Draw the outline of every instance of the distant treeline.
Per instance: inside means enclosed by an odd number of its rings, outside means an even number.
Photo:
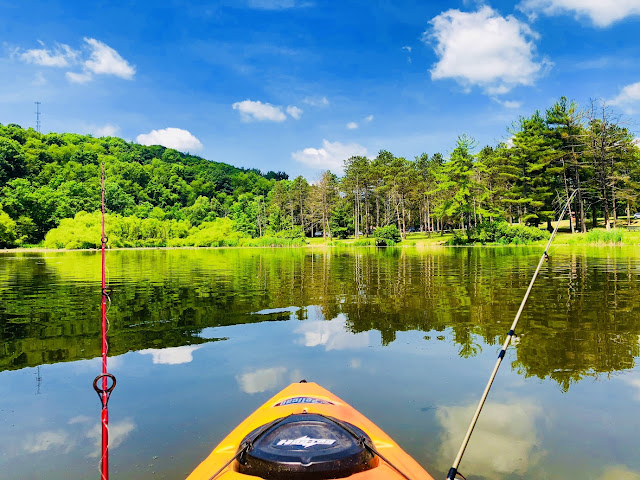
[[[85,236],[94,236],[100,200],[100,164],[107,166],[107,209],[113,216],[112,235],[118,245],[200,245],[287,244],[311,236],[338,237],[371,235],[375,229],[395,224],[403,237],[410,231],[435,232],[453,228],[462,230],[471,238],[475,226],[498,220],[533,226],[548,226],[573,190],[579,189],[572,206],[571,230],[585,231],[603,217],[605,228],[630,219],[640,200],[640,150],[634,137],[617,115],[604,104],[593,101],[585,111],[563,97],[545,111],[518,119],[511,127],[509,141],[478,149],[474,140],[462,134],[449,156],[421,154],[411,161],[383,150],[375,158],[353,157],[344,160],[345,170],[341,178],[327,170],[311,185],[302,175],[290,181],[286,173],[242,169],[157,146],[142,146],[113,137],[97,138],[74,134],[44,134],[12,124],[0,127],[0,247],[41,244],[53,228],[43,245],[74,248],[96,244]]]

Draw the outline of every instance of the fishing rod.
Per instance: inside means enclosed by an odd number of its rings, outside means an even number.
[[[563,218],[565,213],[578,189],[576,189],[568,199],[560,215],[553,231],[542,255],[515,317],[501,350],[500,351],[495,365],[475,412],[454,462],[447,475],[447,480],[454,480],[458,474],[458,468],[483,407],[499,368],[505,355],[506,351],[514,336],[516,328],[522,312],[535,282],[542,265],[548,258],[548,252],[552,242],[557,232],[559,225]]]
[[[93,382],[93,388],[97,393],[101,401],[102,407],[101,415],[102,433],[102,452],[100,464],[101,480],[109,480],[108,455],[108,443],[109,439],[108,420],[108,403],[111,393],[115,387],[116,383],[116,377],[108,372],[107,365],[108,344],[107,339],[108,322],[107,317],[107,299],[110,304],[110,298],[106,286],[106,258],[105,254],[108,238],[105,233],[105,167],[102,163],[101,189],[102,197],[101,207],[102,218],[101,254],[102,266],[102,300],[101,304],[102,320],[102,373],[95,378]],[[111,379],[111,385],[108,384]]]

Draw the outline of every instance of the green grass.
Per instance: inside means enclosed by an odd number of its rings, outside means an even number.
[[[432,233],[430,236],[425,233],[411,233],[407,234],[407,238],[396,246],[429,247],[444,245],[448,239],[452,238],[453,234],[447,233],[442,236],[438,233]],[[307,238],[308,245],[313,246],[365,246],[374,245],[374,238],[361,236],[356,240],[353,236],[346,239],[340,239],[334,238],[330,240],[321,238]]]

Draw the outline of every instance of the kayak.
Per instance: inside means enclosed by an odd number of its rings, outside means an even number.
[[[233,430],[189,476],[186,480],[247,480],[251,479],[290,480],[317,480],[343,478],[354,480],[400,479],[419,480],[434,480],[431,476],[410,456],[376,425],[341,399],[319,385],[303,381],[288,386],[265,403]]]

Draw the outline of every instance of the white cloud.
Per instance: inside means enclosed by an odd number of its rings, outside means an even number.
[[[81,83],[79,84],[90,82],[93,78],[92,73],[84,71],[80,73],[70,72],[66,72],[66,76],[69,81],[73,83]]]
[[[606,27],[617,21],[621,20],[629,16],[640,14],[640,0],[524,0],[518,6],[519,9],[532,16],[539,12],[549,15],[554,15],[573,12],[577,17],[586,16],[598,27]]]
[[[69,425],[80,424],[81,424],[93,421],[94,419],[91,418],[85,415],[77,415],[79,416],[72,417],[68,422]]]
[[[88,44],[92,51],[89,60],[85,61],[84,65],[86,69],[96,74],[101,74],[114,75],[124,79],[132,79],[135,73],[135,67],[131,65],[119,55],[117,51],[105,44],[93,38],[84,38],[84,41]]]
[[[303,110],[295,106],[287,106],[286,111],[290,116],[297,120],[300,119],[303,112]]]
[[[410,46],[403,46],[402,49],[407,51],[408,53],[407,59],[408,63],[412,63],[412,59],[410,55],[412,51],[412,47]]]
[[[640,82],[636,82],[638,83],[631,84],[624,87],[619,94],[608,102],[610,105],[625,106],[640,101]]]
[[[302,2],[295,0],[248,0],[248,5],[250,8],[266,10],[279,10],[297,8],[307,7],[313,5],[309,2]]]
[[[307,97],[303,99],[303,103],[307,104],[314,107],[323,107],[328,106],[330,102],[325,96],[319,98],[317,97]]]
[[[40,42],[43,48],[39,49],[30,49],[19,55],[20,59],[27,63],[31,63],[43,66],[56,67],[65,67],[74,62],[78,54],[79,53],[71,49],[68,45],[62,44],[58,45],[52,50],[47,49],[44,44]]]
[[[424,33],[423,41],[428,44],[435,40],[435,51],[439,59],[430,71],[433,80],[452,78],[467,88],[476,85],[484,89],[486,93],[494,95],[505,94],[517,85],[532,85],[548,62],[544,61],[540,63],[534,61],[535,47],[532,40],[539,37],[529,27],[512,16],[502,17],[490,7],[484,5],[476,12],[467,13],[452,9],[442,13],[430,21],[431,28]]]
[[[322,147],[318,149],[311,147],[291,153],[293,159],[310,167],[325,170],[329,169],[334,172],[342,172],[345,160],[353,156],[366,156],[368,152],[366,148],[356,143],[347,144],[343,144],[339,142],[330,142],[324,138],[322,143]]]
[[[143,145],[160,145],[180,151],[185,152],[200,150],[204,147],[201,142],[193,135],[189,131],[182,129],[169,127],[164,129],[154,130],[147,134],[141,134],[136,137],[136,141]]]
[[[113,136],[121,129],[117,126],[109,124],[105,124],[104,126],[100,127],[92,127],[91,132],[96,138]]]
[[[34,79],[32,83],[32,85],[37,86],[42,86],[47,84],[47,81],[42,72],[37,72]]]
[[[250,394],[257,393],[275,389],[280,386],[284,386],[284,384],[300,381],[303,377],[299,370],[295,370],[288,374],[288,369],[284,367],[274,367],[270,368],[263,368],[237,376],[236,380],[243,392]]]
[[[102,42],[92,38],[83,38],[90,56],[83,61],[82,56],[82,51],[76,50],[65,44],[58,44],[52,49],[48,49],[43,42],[39,42],[43,48],[27,50],[21,54],[19,48],[13,49],[12,58],[18,58],[27,63],[50,67],[68,67],[82,63],[82,72],[66,72],[67,79],[74,83],[85,83],[93,79],[93,75],[112,75],[131,80],[135,74],[135,67],[131,65],[115,50]]]
[[[516,109],[521,107],[522,103],[517,101],[505,100],[501,100],[497,97],[493,97],[492,100],[501,105],[507,108],[512,109]]]
[[[536,424],[542,413],[542,408],[527,400],[522,399],[508,404],[490,403],[485,404],[482,415],[476,427],[471,441],[464,458],[465,469],[485,478],[498,479],[510,474],[521,476],[527,472],[529,468],[540,460],[542,453],[536,452],[539,445]],[[463,438],[468,426],[468,422],[476,408],[476,403],[466,406],[439,407],[436,412],[436,417],[443,428],[439,454],[443,464],[455,456],[459,448],[460,439]]]
[[[365,122],[369,123],[374,120],[374,115],[368,115],[365,119],[364,118]]]
[[[283,112],[281,107],[272,105],[268,103],[263,103],[260,101],[253,101],[248,99],[241,102],[237,102],[232,105],[232,108],[239,111],[243,121],[249,121],[253,120],[260,121],[267,121],[282,122],[286,120],[286,116]]]
[[[358,128],[358,124],[355,122],[350,122],[345,126],[348,127],[346,128],[351,130],[356,129]]]
[[[201,348],[201,345],[184,345],[186,346],[172,347],[161,349],[148,349],[140,350],[138,353],[145,355],[151,355],[153,360],[153,364],[162,364],[173,365],[189,363],[193,361],[193,352]]]
[[[324,346],[325,351],[335,350],[356,349],[370,346],[370,337],[369,332],[352,333],[347,330],[346,325],[346,318],[342,313],[339,316],[329,321],[325,320],[308,320],[304,322],[294,331],[303,335],[300,343],[308,347]]]

